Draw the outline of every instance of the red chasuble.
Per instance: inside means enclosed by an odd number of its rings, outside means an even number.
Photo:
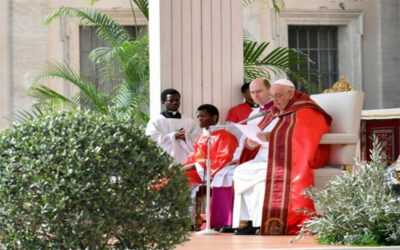
[[[211,146],[210,150],[211,168],[211,177],[214,177],[216,173],[228,163],[231,162],[234,153],[238,145],[237,139],[234,135],[229,132],[225,130],[218,130],[211,133]],[[193,164],[196,162],[200,164],[206,172],[206,163],[208,139],[209,137],[205,135],[199,135],[194,144],[193,152],[189,155],[184,165],[188,165]],[[191,169],[186,171],[189,177],[189,184],[201,183],[202,182],[200,177],[195,169]]]
[[[274,106],[270,112],[258,125],[262,130],[276,117],[280,118],[270,135],[268,163],[262,221],[260,234],[296,234],[300,228],[298,225],[302,224],[309,217],[302,212],[306,211],[314,211],[314,206],[312,200],[307,198],[301,194],[304,189],[314,185],[314,175],[312,169],[322,167],[328,158],[329,148],[327,145],[318,145],[323,134],[329,132],[331,117],[304,93],[295,90],[295,95],[282,113]],[[254,157],[257,153],[259,148],[252,150],[245,148],[243,151],[239,162],[244,162]]]

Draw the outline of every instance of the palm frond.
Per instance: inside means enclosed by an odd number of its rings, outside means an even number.
[[[49,24],[55,19],[61,16],[68,16],[81,18],[80,19],[83,24],[83,27],[95,26],[97,28],[96,33],[99,39],[107,41],[111,43],[113,47],[117,47],[125,41],[131,39],[130,35],[126,31],[123,27],[113,20],[111,17],[92,8],[84,9],[80,9],[68,7],[61,7],[60,9],[54,12],[44,19],[44,24]]]
[[[263,77],[269,80],[274,75],[286,74],[299,85],[299,89],[303,87],[309,94],[318,92],[314,79],[310,79],[310,76],[314,74],[309,70],[292,70],[293,67],[305,61],[311,61],[308,56],[291,48],[279,47],[267,54],[265,52],[269,44],[266,42],[258,43],[254,41],[244,40],[243,44],[244,52],[244,81],[250,81],[256,78]]]
[[[113,100],[117,107],[124,109],[131,107],[133,103],[140,103],[144,106],[147,106],[149,101],[148,95],[145,93],[148,93],[148,84],[141,84],[140,86],[138,82],[135,82],[125,81],[119,89],[117,95]]]
[[[142,13],[146,18],[148,20],[149,20],[148,7],[148,0],[131,0],[131,2],[132,2],[140,9]]]
[[[37,107],[33,107],[33,109],[31,110],[20,110],[15,113],[9,115],[5,115],[4,118],[13,122],[19,123],[23,123],[30,119],[33,119],[39,116],[45,114]]]
[[[130,88],[129,84],[125,84],[120,88],[119,93],[113,100],[116,105],[120,108],[125,109],[129,107],[133,104],[136,97],[137,96],[133,93],[136,91],[131,89],[133,88]]]
[[[107,104],[108,100],[108,96],[103,93],[97,91],[94,84],[90,81],[81,77],[75,72],[73,71],[67,63],[52,62],[48,62],[48,71],[36,77],[31,83],[31,88],[33,88],[39,81],[44,80],[51,78],[55,78],[62,79],[76,86],[80,89],[81,93],[81,100],[87,99],[88,103],[90,104],[89,108],[94,109],[98,111],[103,113],[108,114],[108,108]]]
[[[122,44],[118,49],[118,53],[120,57],[124,71],[128,80],[133,83],[146,83],[149,78],[149,57],[148,36],[144,36],[146,37],[136,39],[135,41],[127,41]]]
[[[113,99],[114,106],[120,111],[124,111],[129,117],[138,116],[134,119],[145,119],[142,121],[147,121],[148,119],[144,108],[148,107],[149,99],[148,91],[149,89],[149,61],[148,40],[148,36],[144,36],[131,41],[126,41],[116,49],[119,56],[121,65],[126,77],[121,81],[120,87],[117,91],[117,95]]]
[[[244,64],[259,64],[259,60],[258,60],[263,54],[269,43],[265,42],[263,42],[260,44],[256,43],[258,42],[249,41],[245,41],[243,45],[244,51]]]
[[[282,9],[285,7],[285,3],[284,0],[242,0],[242,5],[245,7],[247,7],[257,3],[260,3],[266,6],[268,6],[272,3],[274,10],[279,13],[281,9]]]
[[[113,107],[121,117],[122,116],[125,118],[129,118],[144,125],[149,121],[148,113],[148,103],[145,103],[142,97],[136,95],[132,95],[132,93],[129,89],[121,88],[118,96],[113,99],[115,104]]]
[[[306,92],[311,95],[312,94],[316,94],[321,92],[318,88],[318,79],[317,72],[313,71],[314,70],[302,69],[304,70],[300,70],[294,71],[290,70],[287,72],[288,78],[298,85],[297,88]]]
[[[289,48],[281,47],[279,47],[275,49],[261,60],[262,65],[263,64],[271,65],[284,69],[286,69],[292,66],[299,64],[304,61],[308,60],[308,57],[301,53],[293,49]]]
[[[79,104],[70,99],[43,85],[39,85],[39,87],[33,87],[28,90],[28,95],[33,98],[35,102],[34,106],[40,109],[46,110],[50,110],[54,111],[61,110],[65,108],[69,108],[73,110],[78,110]]]
[[[114,98],[123,82],[128,81],[128,80],[125,74],[122,69],[121,63],[117,60],[114,60],[104,65],[103,64],[101,68],[99,68],[98,75],[99,76],[97,86],[98,91],[106,93],[110,96],[110,102],[112,98]]]
[[[93,5],[99,1],[100,0],[88,0],[89,5]]]
[[[114,59],[118,55],[117,52],[117,48],[111,47],[100,47],[96,48],[89,53],[89,58],[95,65],[98,64],[106,63]]]
[[[129,82],[125,82],[118,91],[118,95],[113,99],[113,104],[114,102],[113,108],[118,111],[116,112],[121,116],[132,119],[144,125],[148,122],[149,118],[147,112],[148,114],[148,110],[149,102],[148,95],[142,93],[148,93],[148,89],[145,85],[141,86],[139,90],[133,86],[136,85]]]
[[[271,79],[271,74],[276,75],[284,73],[288,70],[290,66],[295,65],[301,61],[306,59],[294,50],[287,48],[278,47],[271,52],[265,56],[265,52],[269,44],[266,42],[258,43],[254,41],[243,41],[244,54],[244,71],[245,81],[250,81],[255,78],[260,77]]]
[[[102,83],[111,81],[112,77],[114,82],[116,81],[127,80],[134,83],[139,83],[148,81],[149,77],[149,56],[148,35],[143,35],[145,36],[135,38],[135,39],[123,42],[121,45],[115,48],[97,48],[89,54],[91,60],[100,71],[100,82]],[[121,69],[117,71],[116,69]]]

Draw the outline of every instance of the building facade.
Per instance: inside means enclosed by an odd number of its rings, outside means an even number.
[[[278,14],[271,7],[258,4],[243,9],[234,7],[224,15],[225,6],[238,6],[225,0],[199,0],[200,4],[190,0],[170,0],[173,9],[172,20],[189,18],[198,12],[197,3],[201,11],[202,24],[211,27],[208,34],[213,37],[209,44],[219,37],[218,30],[211,29],[217,25],[222,34],[226,30],[222,25],[225,15],[231,26],[232,32],[224,35],[238,34],[236,25],[240,26],[257,41],[266,41],[271,43],[270,50],[278,46],[291,46],[311,55],[314,63],[307,66],[325,70],[320,78],[332,85],[335,77],[344,76],[353,86],[365,92],[364,109],[400,108],[400,19],[400,1],[393,0],[285,0],[285,8]],[[45,70],[46,60],[68,61],[77,71],[82,71],[82,53],[80,37],[79,21],[68,18],[61,18],[46,26],[41,23],[46,16],[62,6],[88,8],[87,2],[79,0],[2,0],[0,5],[0,51],[0,128],[10,126],[10,121],[2,117],[23,109],[29,109],[31,101],[26,92],[26,82]],[[186,64],[181,62],[180,75],[175,70],[169,73],[171,77],[176,77],[183,82],[159,80],[161,87],[174,87],[185,94],[182,107],[184,113],[194,116],[194,110],[200,102],[218,103],[224,118],[229,107],[241,102],[240,89],[242,73],[222,81],[225,71],[222,64],[242,56],[235,57],[235,50],[231,50],[228,54],[234,56],[222,59],[222,54],[214,60],[211,53],[210,62],[218,61],[221,65],[218,71],[210,67],[207,75],[195,84],[184,85],[182,78],[193,79],[191,75],[184,75]],[[110,15],[121,24],[129,26],[134,24],[129,0],[117,0],[109,1],[101,0],[94,7]],[[49,80],[46,84],[64,94],[68,95],[77,91],[69,85],[55,80]],[[146,19],[136,10],[136,20],[138,25],[147,25]],[[169,36],[179,43],[176,39],[177,29],[171,28]],[[206,69],[209,65],[205,63],[199,70]],[[229,69],[234,69],[241,64],[236,64]],[[177,34],[182,38],[184,30]],[[235,21],[236,16],[240,18],[240,22]],[[207,32],[204,41],[207,45]],[[219,81],[218,86],[212,84]],[[221,45],[221,52],[225,48]],[[182,24],[181,28],[188,27]]]

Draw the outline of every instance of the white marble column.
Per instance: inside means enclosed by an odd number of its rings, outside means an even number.
[[[11,8],[11,0],[4,0],[0,2],[0,35],[3,39],[0,39],[0,97],[0,114],[4,115],[9,114],[12,108],[12,96],[10,92],[12,90],[10,86],[12,82],[12,64],[10,60],[12,57],[12,41],[13,35],[8,32],[12,31]],[[0,128],[3,128],[9,125],[10,122],[2,117],[0,117]]]
[[[224,121],[229,108],[241,102],[240,86],[243,82],[243,58],[242,35],[242,10],[241,1],[229,0],[151,0],[149,5],[150,67],[150,114],[153,115],[160,112],[160,92],[166,88],[176,88],[182,95],[182,105],[181,110],[184,114],[194,117],[196,108],[201,104],[208,103],[215,105],[220,111],[220,122]]]

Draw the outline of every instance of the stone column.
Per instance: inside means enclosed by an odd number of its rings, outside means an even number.
[[[4,128],[11,123],[10,121],[5,119],[3,116],[7,114],[10,114],[13,108],[12,87],[13,80],[12,79],[13,63],[12,65],[13,45],[13,39],[12,8],[12,0],[4,0],[0,2],[0,37],[3,37],[0,40],[0,89],[1,87],[0,96],[0,114],[2,115],[0,118],[0,128]]]
[[[220,122],[224,121],[229,108],[241,102],[240,87],[243,83],[243,58],[242,35],[242,10],[241,1],[233,0],[155,0],[149,2],[150,69],[150,115],[160,113],[160,92],[166,88],[176,88],[182,95],[182,104],[181,111],[187,115],[194,117],[196,108],[201,104],[208,103],[215,105],[220,111]]]
[[[377,58],[379,70],[382,74],[379,74],[382,91],[381,102],[381,108],[396,108],[400,107],[400,62],[400,4],[398,0],[382,0],[378,2],[378,11],[379,15],[378,28],[378,49],[381,52],[379,58]]]

